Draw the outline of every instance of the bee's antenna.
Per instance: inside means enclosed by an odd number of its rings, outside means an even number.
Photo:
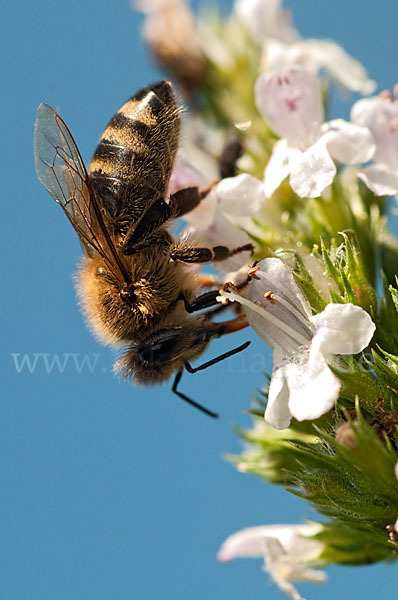
[[[249,341],[238,347],[227,352],[203,364],[198,367],[194,368],[187,362],[184,363],[185,369],[190,373],[194,373],[198,371],[203,370],[235,354],[247,348],[251,342]],[[176,375],[172,387],[172,391],[182,399],[211,417],[218,418],[219,415],[211,411],[205,407],[199,404],[184,394],[177,390],[177,388],[182,376],[183,372],[181,369]]]
[[[172,392],[179,396],[182,399],[196,408],[203,412],[209,416],[217,419],[219,415],[211,411],[205,407],[197,403],[184,394],[178,391],[177,387],[181,379],[183,372],[181,369],[176,375],[172,387]]]
[[[244,350],[249,346],[251,342],[247,341],[242,345],[207,362],[199,366],[194,368],[187,362],[183,363],[186,369],[189,373],[195,373],[198,371],[203,370],[227,358]]]

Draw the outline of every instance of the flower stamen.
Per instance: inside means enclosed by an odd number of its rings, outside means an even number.
[[[379,95],[379,97],[384,99],[392,101],[392,95],[390,91],[391,90],[383,90]]]
[[[260,266],[253,266],[248,272],[248,276],[250,279],[261,280],[261,278],[257,275],[256,274],[257,271],[260,270]]]
[[[302,335],[296,330],[289,326],[274,314],[269,314],[263,306],[253,302],[239,295],[239,303],[247,307],[261,316],[267,321],[280,329],[294,340],[301,346],[308,346],[310,339]],[[220,289],[220,295],[222,299],[227,299],[233,302],[237,300],[235,294]],[[302,316],[299,321],[302,322]],[[288,305],[289,309],[292,308]],[[280,299],[278,296],[278,302]]]
[[[268,300],[273,304],[277,303],[274,300],[275,296],[276,295],[271,292],[272,291],[268,291],[264,294],[264,298]]]

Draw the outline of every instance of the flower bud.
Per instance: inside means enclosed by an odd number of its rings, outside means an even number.
[[[157,62],[174,76],[184,91],[189,95],[203,83],[207,73],[207,60],[202,50],[194,16],[184,0],[162,0],[149,2],[137,2],[136,7],[147,15],[144,27],[144,34],[151,47],[152,51]]]
[[[337,429],[336,434],[336,441],[342,446],[350,450],[354,451],[358,450],[358,441],[352,426],[351,424],[347,422],[342,425]],[[359,427],[359,422],[354,422],[355,427]]]

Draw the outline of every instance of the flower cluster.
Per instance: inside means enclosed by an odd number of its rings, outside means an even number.
[[[263,557],[272,578],[293,600],[301,598],[292,582],[307,580],[323,582],[326,575],[315,568],[331,563],[362,564],[395,558],[398,544],[398,484],[397,480],[398,372],[398,243],[387,227],[388,196],[398,197],[398,88],[372,97],[376,86],[362,65],[332,41],[302,38],[279,0],[236,0],[233,12],[227,19],[214,14],[206,20],[197,20],[184,0],[155,0],[137,3],[146,16],[144,32],[155,56],[180,87],[189,107],[184,117],[182,140],[169,184],[169,195],[185,187],[198,186],[204,199],[186,216],[184,234],[203,245],[236,248],[253,244],[254,256],[247,249],[215,264],[226,284],[219,292],[219,303],[244,313],[250,326],[273,351],[273,369],[253,408],[254,428],[241,433],[247,444],[241,456],[233,459],[241,472],[251,472],[286,487],[309,502],[331,521],[302,525],[271,525],[246,529],[225,540],[218,557],[223,562],[239,556]],[[351,121],[326,118],[328,89],[335,84],[366,96],[351,107]]]

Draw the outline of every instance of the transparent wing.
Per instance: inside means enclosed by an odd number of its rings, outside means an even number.
[[[129,281],[129,276],[112,241],[103,219],[102,213],[91,187],[85,166],[72,136],[62,118],[49,106],[43,103],[38,108],[35,127],[34,146],[36,172],[40,181],[62,208],[78,235],[84,250],[90,256],[99,254],[115,277],[122,281]]]

